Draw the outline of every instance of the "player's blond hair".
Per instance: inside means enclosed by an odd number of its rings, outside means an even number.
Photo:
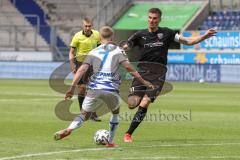
[[[100,36],[104,39],[108,40],[112,40],[113,38],[113,36],[114,32],[112,28],[108,26],[103,26],[100,30]]]
[[[92,24],[93,23],[91,19],[88,17],[84,17],[83,19],[83,23],[84,22]]]

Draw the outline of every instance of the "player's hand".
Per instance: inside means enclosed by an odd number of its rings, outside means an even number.
[[[148,88],[154,89],[155,88],[154,85],[150,82],[145,80],[144,83]]]
[[[76,71],[76,67],[72,67],[72,73],[75,74],[77,70]]]
[[[217,31],[216,30],[215,28],[210,28],[212,29],[207,30],[205,34],[205,37],[208,38],[213,37],[211,36],[216,36]]]
[[[65,100],[71,99],[74,94],[75,88],[75,86],[71,86],[68,91],[67,91],[65,96]]]

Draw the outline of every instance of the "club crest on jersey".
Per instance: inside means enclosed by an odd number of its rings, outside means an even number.
[[[159,39],[162,39],[163,37],[163,33],[158,33],[157,35]]]

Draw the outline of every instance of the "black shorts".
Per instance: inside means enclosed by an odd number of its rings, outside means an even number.
[[[133,79],[131,88],[129,96],[136,95],[142,98],[146,94],[151,100],[152,103],[161,92],[162,91],[165,80],[167,69],[165,66],[161,66],[163,68],[158,68],[160,67],[159,66],[155,66],[151,64],[152,65],[147,65],[145,64],[144,66],[140,66],[139,68],[140,70],[139,72],[143,79],[144,79],[152,83],[155,87],[155,89],[152,89],[148,88],[145,86],[135,78]],[[157,68],[155,67],[159,67]]]
[[[78,84],[78,85],[83,84],[87,84],[89,81],[90,77],[93,73],[93,71],[92,67],[89,67],[87,71],[82,77],[79,81]],[[79,62],[75,60],[74,62],[75,64],[76,69],[77,71],[78,67],[79,69],[82,64],[82,62]]]

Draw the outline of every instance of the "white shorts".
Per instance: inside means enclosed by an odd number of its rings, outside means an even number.
[[[114,111],[119,108],[120,104],[120,98],[119,94],[112,92],[105,91],[101,90],[88,90],[85,99],[84,99],[82,107],[84,111],[91,112],[99,112],[103,115],[102,111],[103,112],[107,112],[106,113],[110,111]],[[105,110],[107,111],[104,111]]]

